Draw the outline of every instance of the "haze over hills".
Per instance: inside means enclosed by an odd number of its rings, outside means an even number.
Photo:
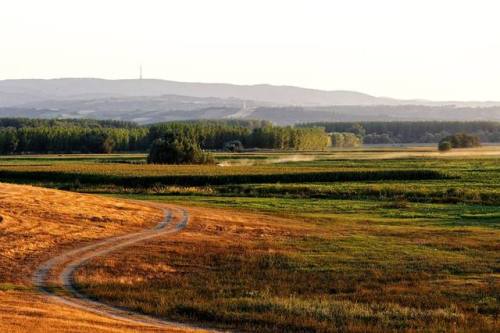
[[[258,85],[240,85],[213,83],[193,83],[151,79],[110,80],[86,78],[70,78],[45,80],[36,79],[16,80],[8,80],[0,81],[0,94],[14,94],[18,96],[18,103],[11,98],[5,101],[0,99],[0,106],[12,106],[34,101],[112,97],[118,97],[176,95],[195,97],[212,97],[224,99],[234,98],[244,100],[251,100],[286,105],[355,105],[398,104],[397,101],[385,98],[379,98],[361,93],[349,91],[327,91],[288,86],[276,86],[264,84]]]
[[[288,86],[258,85],[241,85],[210,83],[194,83],[149,79],[111,80],[87,78],[46,79],[0,80],[0,116],[18,116],[52,118],[89,118],[131,120],[143,123],[183,119],[220,118],[256,118],[270,120],[283,124],[307,121],[397,120],[500,120],[500,102],[438,102],[422,100],[401,100],[379,97],[352,91],[327,91]]]

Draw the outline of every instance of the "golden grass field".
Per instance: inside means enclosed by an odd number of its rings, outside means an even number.
[[[249,332],[451,332],[493,332],[497,326],[495,318],[486,312],[495,310],[478,309],[474,300],[478,297],[488,302],[498,286],[498,275],[489,273],[489,268],[494,266],[499,232],[491,230],[452,230],[431,225],[425,227],[397,220],[374,220],[360,212],[354,216],[320,217],[308,218],[306,209],[298,216],[277,216],[224,209],[190,207],[191,219],[187,229],[170,239],[159,238],[92,261],[76,272],[76,281],[84,292],[110,303],[153,315],[178,321],[193,322]],[[458,275],[445,273],[449,268],[472,272]],[[462,247],[471,248],[476,254],[461,254]],[[480,253],[484,258],[475,257]]]
[[[80,243],[138,230],[153,225],[163,217],[161,211],[150,206],[108,198],[46,189],[29,186],[0,184],[0,207],[2,239],[0,246],[0,269],[2,273],[0,279],[0,283],[12,283],[26,285],[30,280],[33,269],[43,261],[65,248],[72,247]]]
[[[28,291],[0,291],[0,331],[8,333],[24,333],[28,332],[39,333],[93,333],[97,332],[122,333],[127,333],[142,332],[146,333],[161,332],[195,332],[192,330],[178,329],[157,329],[146,326],[140,326],[132,324],[128,324],[118,320],[110,319],[84,311],[48,301],[34,292]]]
[[[0,332],[12,333],[31,332],[49,333],[70,332],[155,332],[160,330],[130,324],[96,315],[60,304],[48,300],[34,289],[31,283],[31,276],[38,265],[52,256],[66,249],[70,249],[91,241],[143,229],[153,225],[163,217],[162,211],[149,205],[120,200],[45,189],[29,186],[12,185],[1,183],[0,190]]]

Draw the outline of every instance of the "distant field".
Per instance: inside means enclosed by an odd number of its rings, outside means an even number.
[[[366,163],[368,154],[378,156],[381,152],[377,150],[356,150],[325,153],[306,152],[302,154],[275,152],[267,152],[235,154],[216,154],[218,165],[144,165],[144,156],[127,154],[102,156],[96,155],[57,155],[19,156],[5,157],[0,160],[0,179],[27,183],[38,182],[45,185],[60,186],[70,186],[75,183],[82,185],[115,185],[127,187],[149,187],[159,185],[199,186],[233,184],[281,182],[282,183],[356,181],[446,179],[450,177],[446,173],[424,166],[415,167],[404,162],[381,166],[374,163]],[[354,159],[362,157],[364,162],[346,162],[345,159],[350,153]]]
[[[346,159],[350,160],[365,159],[371,160],[376,159],[409,158],[417,157],[434,158],[475,157],[480,156],[500,157],[500,145],[489,145],[472,149],[457,149],[444,153],[438,152],[435,145],[430,146],[400,145],[369,145],[364,147],[352,148],[339,148],[323,151],[294,151],[258,150],[239,153],[229,153],[217,152],[213,155],[221,162],[228,160],[248,160],[248,164],[271,164],[291,162],[307,162],[315,160],[332,160]],[[44,154],[22,155],[6,155],[0,156],[0,163],[5,164],[29,164],[43,162],[52,164],[66,162],[83,162],[87,163],[104,162],[146,163],[146,154],[138,153],[114,153],[112,154]]]
[[[143,164],[145,156],[140,154],[7,156],[0,159],[0,180],[22,183],[33,183],[45,186],[89,192],[104,193],[203,194],[207,195],[269,197],[277,196],[346,199],[394,200],[399,199],[420,202],[461,202],[500,205],[500,170],[499,165],[500,147],[487,147],[469,150],[465,149],[442,154],[428,147],[407,147],[403,148],[374,148],[293,154],[289,152],[255,152],[239,154],[215,154],[220,165],[204,166],[168,166]]]

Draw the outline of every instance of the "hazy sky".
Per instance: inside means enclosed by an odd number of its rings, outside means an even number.
[[[500,1],[496,0],[285,0],[18,0],[0,1],[0,79],[15,78],[91,77],[114,78],[138,78],[139,64],[143,64],[145,77],[184,81],[221,82],[248,84],[264,83],[294,85],[331,90],[356,90],[379,96],[449,100],[500,100]]]

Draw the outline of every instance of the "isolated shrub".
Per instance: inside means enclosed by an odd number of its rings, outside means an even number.
[[[457,133],[455,134],[444,138],[439,142],[449,142],[451,146],[451,148],[471,148],[480,146],[480,138],[477,136],[473,135],[469,135],[465,133]]]
[[[440,141],[438,145],[438,150],[442,152],[449,151],[452,149],[452,146],[450,142],[448,141]]]
[[[148,163],[153,164],[206,164],[213,163],[212,157],[208,154],[202,151],[198,143],[193,140],[181,137],[179,138],[158,139],[153,142],[147,160]]]

